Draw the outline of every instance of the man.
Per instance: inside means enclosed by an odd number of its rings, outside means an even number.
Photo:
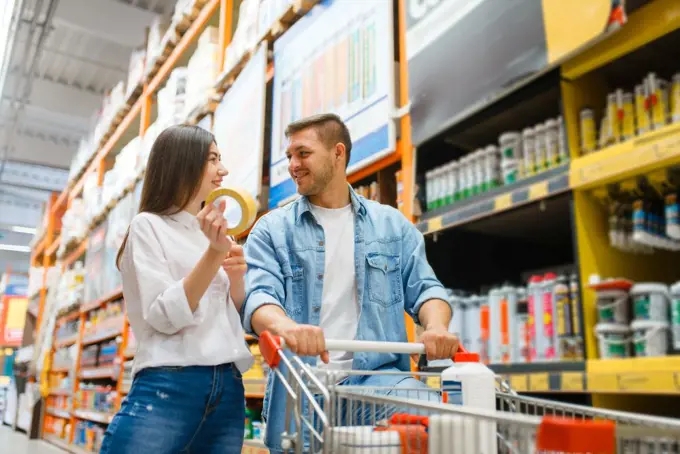
[[[426,259],[422,235],[398,210],[357,196],[347,182],[346,171],[352,147],[349,131],[338,115],[324,114],[296,121],[287,127],[289,171],[301,198],[262,217],[250,233],[245,247],[248,269],[246,276],[246,301],[243,306],[243,322],[246,331],[258,335],[264,331],[283,337],[289,349],[313,365],[319,355],[324,367],[335,369],[410,371],[409,356],[393,354],[326,352],[325,338],[332,339],[406,342],[404,310],[426,329],[420,340],[425,345],[428,360],[451,358],[458,347],[458,339],[447,330],[452,313],[445,290],[434,274]],[[280,450],[280,433],[284,431],[286,389],[270,373],[263,411],[267,426],[267,446],[273,451]],[[345,379],[344,384],[389,387],[426,387],[420,381],[402,376],[372,375]]]

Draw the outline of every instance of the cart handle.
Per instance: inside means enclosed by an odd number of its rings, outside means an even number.
[[[395,342],[362,341],[354,340],[335,340],[327,339],[325,343],[327,351],[367,352],[382,353],[415,354],[425,354],[425,346],[421,343]],[[287,347],[285,341],[282,337],[273,335],[267,331],[263,331],[260,336],[259,347],[265,361],[273,368],[277,367],[280,359],[279,352]],[[469,353],[463,346],[459,344],[458,349],[452,360],[456,361],[456,356],[460,360]]]

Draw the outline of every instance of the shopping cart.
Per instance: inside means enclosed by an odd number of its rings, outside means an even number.
[[[296,356],[285,352],[284,340],[265,332],[260,336],[260,348],[264,358],[287,391],[285,426],[286,430],[281,436],[281,447],[285,453],[400,454],[480,454],[513,453],[586,453],[663,454],[680,453],[680,420],[575,405],[517,395],[505,381],[497,379],[496,410],[474,408],[446,403],[446,394],[439,389],[420,386],[404,387],[347,386],[347,377],[391,374],[417,378],[424,383],[431,377],[441,377],[437,373],[363,371],[338,371],[309,366]],[[424,354],[424,345],[415,343],[408,343],[326,340],[326,348],[330,351]]]

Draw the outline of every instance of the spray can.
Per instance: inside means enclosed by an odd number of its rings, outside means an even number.
[[[545,167],[550,168],[558,165],[559,161],[558,127],[557,123],[554,119],[549,119],[544,123],[545,139],[545,146],[546,154]]]
[[[542,282],[543,278],[540,276],[532,276],[529,281],[528,292],[528,323],[530,346],[530,362],[545,361],[545,346],[543,324],[543,299]]]
[[[501,182],[499,171],[499,158],[500,156],[498,147],[490,144],[484,151],[483,155],[484,163],[485,184],[487,189],[492,189],[499,186]]]
[[[559,164],[563,164],[569,161],[569,156],[565,126],[563,117],[560,115],[557,119],[558,129],[558,144]]]
[[[516,350],[518,354],[517,363],[526,363],[531,361],[531,339],[529,325],[528,300],[528,293],[526,288],[519,288],[517,294],[517,321],[515,324],[518,334],[517,346]]]
[[[612,93],[608,94],[607,98],[606,117],[607,121],[605,125],[606,131],[604,144],[605,146],[613,143],[618,143],[620,140],[620,122],[617,98],[617,91]]]
[[[637,128],[637,134],[640,135],[645,133],[651,129],[651,119],[648,101],[648,91],[646,83],[635,86],[635,113]]]
[[[425,173],[426,187],[426,206],[428,211],[434,210],[434,186],[433,171],[428,171]]]
[[[544,353],[546,360],[551,361],[556,360],[556,348],[555,313],[555,305],[554,292],[553,294],[557,276],[553,273],[546,273],[543,280],[542,291],[543,289],[543,329],[546,343]]]
[[[454,196],[456,189],[457,180],[456,173],[457,164],[455,162],[451,162],[445,166],[445,183],[446,187],[445,196],[445,204],[448,205],[452,204],[454,201]]]
[[[517,310],[518,294],[517,289],[510,286],[505,286],[500,291],[500,333],[501,341],[500,345],[501,353],[501,362],[506,364],[519,362],[520,358],[519,326],[516,322],[517,318]]]
[[[580,289],[578,279],[576,274],[572,274],[569,279],[570,296],[572,323],[571,325],[573,334],[572,338],[575,350],[575,359],[580,360],[584,359],[583,348],[583,338],[581,316],[581,310]]]
[[[635,114],[634,97],[632,93],[624,93],[622,97],[622,140],[628,140],[634,137],[636,132],[635,123]]]
[[[539,173],[547,168],[547,156],[545,128],[544,124],[537,124],[534,129],[535,136],[534,149],[535,155],[534,172]]]
[[[477,194],[478,189],[479,188],[475,189],[476,184],[476,178],[475,171],[476,173],[475,164],[475,152],[466,157],[467,159],[467,176],[469,193],[468,196],[472,196]]]
[[[468,351],[480,353],[481,339],[481,328],[480,305],[478,296],[472,295],[462,301],[465,306],[465,324],[463,341],[463,345],[469,345]]]
[[[669,86],[667,82],[657,77],[655,73],[650,73],[647,79],[649,89],[652,114],[652,125],[655,130],[663,128],[668,123],[668,90]]]
[[[489,352],[490,334],[490,308],[488,296],[480,296],[478,299],[480,310],[480,345],[479,350],[482,363],[489,364],[490,360]]]
[[[556,358],[561,360],[574,359],[574,356],[569,347],[569,341],[573,335],[572,328],[572,322],[569,289],[567,282],[567,278],[563,275],[559,275],[554,288],[554,292],[556,311],[556,330],[557,344]]]
[[[488,344],[489,360],[489,364],[497,364],[501,363],[501,335],[500,331],[501,323],[501,293],[499,289],[492,289],[488,295],[490,319],[489,328],[489,340]]]
[[[680,122],[680,73],[678,73],[673,76],[673,80],[671,90],[671,120],[673,123]]]
[[[535,134],[533,128],[525,128],[522,133],[523,157],[523,177],[530,176],[534,174],[535,157]]]
[[[595,121],[594,117],[594,113],[592,109],[583,109],[580,113],[581,150],[581,154],[584,155],[594,152],[596,149],[597,142]]]

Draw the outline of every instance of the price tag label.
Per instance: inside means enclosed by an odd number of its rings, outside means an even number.
[[[542,392],[550,390],[549,375],[548,373],[536,373],[529,375],[529,390],[533,392]]]
[[[563,372],[561,375],[561,390],[568,392],[575,392],[584,391],[584,373],[578,372]]]
[[[510,375],[508,380],[513,390],[519,392],[524,392],[528,390],[528,376],[519,374],[517,375]]]
[[[511,193],[507,193],[509,194],[504,194],[497,197],[494,202],[494,211],[501,211],[510,208],[512,205],[512,198]]]
[[[439,230],[442,228],[442,216],[438,216],[428,221],[428,232],[431,232]]]
[[[548,182],[544,181],[539,183],[534,184],[529,187],[529,200],[535,200],[545,198],[548,194]]]

